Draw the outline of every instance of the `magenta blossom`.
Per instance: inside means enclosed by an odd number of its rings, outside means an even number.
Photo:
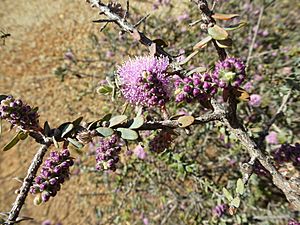
[[[125,99],[130,103],[134,105],[138,105],[150,107],[158,106],[162,107],[170,100],[172,88],[171,80],[168,75],[166,71],[169,65],[169,61],[167,57],[159,57],[147,56],[145,57],[138,57],[134,59],[131,59],[123,64],[118,70],[118,74],[121,86],[121,91]]]
[[[277,133],[273,131],[271,131],[266,137],[266,142],[270,144],[278,144]]]
[[[257,94],[254,94],[250,95],[250,101],[248,103],[249,105],[255,107],[259,107],[261,103],[261,96]]]
[[[147,154],[142,146],[138,145],[133,151],[136,157],[143,160],[144,159],[146,158]]]

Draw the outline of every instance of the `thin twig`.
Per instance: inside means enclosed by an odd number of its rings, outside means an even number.
[[[129,23],[118,15],[118,14],[114,12],[106,5],[102,3],[101,3],[97,0],[89,0],[89,3],[90,1],[92,7],[97,7],[100,11],[102,14],[106,15],[109,19],[114,21],[118,26],[122,28],[122,31],[127,32],[135,36],[139,35],[139,41],[144,45],[150,47],[154,42],[143,33],[137,30],[134,25],[133,25]],[[171,60],[174,58],[161,47],[162,46],[157,45],[156,48],[156,52],[158,55],[162,55],[167,57]]]

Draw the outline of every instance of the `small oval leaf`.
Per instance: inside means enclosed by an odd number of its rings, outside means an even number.
[[[190,126],[195,120],[196,119],[192,116],[183,116],[179,118],[178,121],[180,123],[180,127],[184,128]]]
[[[134,140],[138,139],[138,133],[136,131],[126,128],[118,128],[117,131],[121,132],[121,138],[128,140]]]
[[[225,40],[216,40],[217,45],[221,48],[231,48],[233,43],[232,39],[229,38]]]
[[[80,124],[83,119],[83,117],[80,117],[78,118],[71,123],[75,126],[75,127],[80,125]]]
[[[224,20],[229,20],[235,18],[240,16],[237,14],[225,14],[215,13],[211,16],[215,19]]]
[[[227,199],[228,201],[232,201],[233,199],[233,198],[229,191],[224,187],[223,186],[222,192],[223,190],[223,194]]]
[[[110,119],[109,122],[110,123],[109,127],[113,127],[122,123],[126,121],[127,120],[127,116],[125,115],[120,115],[116,116]]]
[[[230,205],[235,206],[233,207],[238,208],[240,205],[240,199],[238,196],[234,198],[230,203]]]
[[[71,122],[70,124],[65,125],[63,129],[62,130],[61,129],[62,133],[61,137],[63,138],[73,130],[74,126]]]
[[[82,144],[76,140],[71,138],[67,138],[68,141],[74,146],[79,149],[83,148],[83,144]]]
[[[193,50],[195,50],[203,48],[207,45],[207,43],[211,41],[212,39],[212,37],[210,36],[208,36],[196,44],[193,48]]]
[[[18,143],[20,139],[19,138],[19,133],[23,131],[18,132],[13,138],[12,138],[10,142],[6,144],[3,148],[3,151],[7,151],[11,149],[13,147]]]
[[[241,195],[243,195],[244,191],[245,191],[244,186],[243,180],[240,178],[237,180],[236,193],[237,193]]]
[[[114,130],[110,128],[104,127],[100,127],[95,130],[104,137],[106,137],[111,136],[114,132]]]
[[[224,40],[228,38],[228,34],[226,30],[217,25],[212,26],[214,27],[209,27],[208,30],[209,35],[214,39],[217,40]]]
[[[28,133],[23,133],[25,132],[21,131],[18,133],[18,136],[19,140],[24,140],[28,137]]]
[[[106,95],[110,94],[113,90],[113,88],[107,85],[106,85],[99,87],[97,90],[96,89],[97,93],[101,95],[102,93],[102,95]]]
[[[44,126],[44,133],[46,137],[49,137],[51,133],[51,129],[49,124],[48,121],[45,121]]]
[[[0,104],[1,102],[1,101],[7,98],[9,96],[5,95],[0,95]]]
[[[134,118],[132,123],[129,128],[132,129],[137,129],[141,127],[144,123],[144,118],[141,116],[136,117]]]

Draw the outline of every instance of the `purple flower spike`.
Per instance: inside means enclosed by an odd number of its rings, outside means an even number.
[[[55,151],[51,152],[49,158],[45,160],[44,164],[42,166],[41,170],[41,174],[35,178],[35,182],[31,188],[31,194],[37,194],[42,193],[42,201],[47,202],[50,198],[55,196],[60,189],[60,187],[69,176],[70,172],[69,173],[70,168],[74,163],[72,158],[71,158],[68,150],[65,149],[60,152]]]
[[[156,57],[148,56],[146,57],[139,57],[130,60],[124,63],[118,70],[118,74],[121,85],[121,91],[125,99],[129,102],[134,105],[140,105],[149,107],[160,106],[164,106],[170,99],[172,90],[172,86],[171,81],[167,73],[167,69],[169,65],[169,61],[167,57]]]
[[[246,75],[245,70],[245,66],[243,62],[239,59],[233,58],[228,58],[223,61],[218,62],[215,67],[214,74],[213,72],[212,78],[213,82],[217,84],[220,88],[225,88],[229,86],[231,84],[232,86],[239,87],[245,79]]]
[[[116,169],[116,165],[119,160],[119,153],[121,149],[118,136],[114,135],[113,136],[106,138],[102,138],[99,142],[99,146],[96,150],[96,169],[99,170],[110,170],[115,171]]]

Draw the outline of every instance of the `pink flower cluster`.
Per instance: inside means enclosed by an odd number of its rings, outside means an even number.
[[[125,99],[129,102],[134,105],[138,105],[150,107],[159,106],[163,106],[169,101],[171,96],[172,88],[171,80],[167,73],[167,69],[169,65],[169,60],[165,57],[156,57],[148,56],[146,57],[139,57],[130,60],[124,63],[118,70],[118,74],[121,85],[121,91]]]

